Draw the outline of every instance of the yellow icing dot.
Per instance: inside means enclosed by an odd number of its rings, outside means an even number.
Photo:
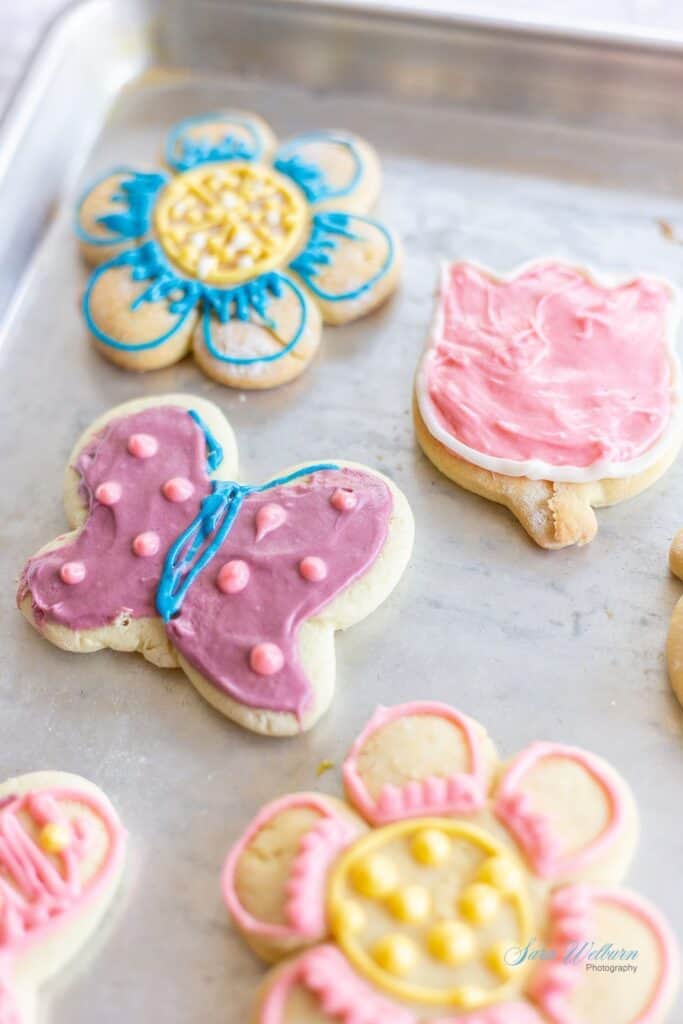
[[[229,175],[221,168],[202,166],[178,175],[165,186],[155,207],[155,227],[160,241],[168,256],[184,271],[195,274],[199,265],[203,267],[202,279],[210,284],[224,285],[237,284],[287,263],[298,245],[307,220],[307,203],[295,184],[270,167],[244,162],[231,162]],[[262,202],[273,202],[265,196],[277,198],[278,220],[274,225],[264,216]],[[203,260],[208,254],[213,257],[210,266]]]
[[[507,963],[505,959],[506,954],[509,950],[517,945],[517,943],[503,940],[496,943],[486,951],[486,962],[490,969],[499,976],[504,979],[510,978],[515,968]]]
[[[419,885],[410,885],[394,891],[390,894],[387,900],[387,907],[395,918],[400,921],[413,924],[425,921],[429,915],[431,907],[431,899],[429,890]]]
[[[52,822],[43,826],[38,836],[38,842],[41,848],[46,852],[52,854],[57,854],[61,852],[69,846],[71,842],[71,834],[69,828],[65,825],[60,823]]]
[[[523,883],[522,872],[512,861],[504,857],[491,857],[483,862],[477,874],[478,880],[492,886],[505,894],[509,894],[519,891]]]
[[[420,863],[427,866],[434,866],[442,863],[449,855],[451,844],[447,835],[441,830],[434,828],[424,828],[417,832],[411,844],[411,850],[414,858]]]
[[[466,887],[460,895],[459,906],[461,913],[474,924],[484,924],[492,920],[499,910],[501,897],[497,889],[488,884],[475,882]]]
[[[465,924],[455,921],[443,921],[433,927],[427,937],[428,948],[433,957],[451,966],[458,966],[472,959],[476,951],[476,941],[472,930]]]
[[[419,954],[418,949],[414,942],[406,936],[398,933],[388,935],[377,942],[373,949],[373,958],[378,965],[389,973],[401,977],[410,972],[417,962]]]
[[[460,986],[457,992],[456,1004],[461,1008],[466,1010],[475,1009],[485,1004],[488,1000],[487,995],[482,989],[472,985]]]
[[[366,922],[366,915],[363,909],[357,902],[350,900],[345,900],[337,905],[334,909],[332,917],[332,927],[335,932],[356,933],[362,930]]]
[[[371,899],[379,899],[385,896],[395,888],[398,880],[398,871],[394,862],[387,857],[380,854],[372,854],[360,858],[353,866],[350,874],[351,882],[356,891]]]

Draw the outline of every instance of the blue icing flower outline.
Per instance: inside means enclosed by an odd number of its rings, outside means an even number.
[[[100,342],[119,351],[138,352],[156,348],[170,339],[183,324],[196,305],[199,298],[199,282],[177,276],[163,257],[160,246],[155,242],[149,241],[138,247],[124,251],[95,269],[90,278],[82,302],[82,309],[89,330]],[[100,277],[112,269],[120,266],[131,266],[131,280],[151,280],[152,284],[133,301],[130,308],[134,310],[145,301],[157,301],[167,297],[170,313],[179,313],[179,319],[169,330],[159,337],[146,342],[132,343],[121,342],[102,331],[94,320],[90,308],[90,301],[93,290]],[[180,293],[174,300],[169,297],[176,291]]]
[[[305,295],[294,281],[277,271],[271,271],[253,280],[230,289],[211,289],[211,296],[207,295],[204,305],[203,324],[203,338],[207,348],[213,358],[236,365],[252,365],[258,363],[276,361],[291,352],[301,338],[307,324],[308,316]],[[251,357],[234,357],[221,352],[216,348],[211,335],[211,309],[216,312],[221,323],[229,323],[231,308],[235,313],[235,319],[247,323],[250,319],[249,314],[252,308],[262,319],[265,327],[274,330],[275,322],[267,316],[267,308],[269,297],[280,298],[285,288],[289,288],[295,295],[299,303],[301,315],[298,327],[292,339],[278,351],[271,354]]]
[[[249,119],[238,116],[215,113],[186,118],[174,125],[167,137],[164,155],[167,164],[177,172],[181,173],[205,163],[222,162],[233,160],[258,161],[262,156],[264,147],[262,134],[255,123]],[[253,146],[229,133],[218,143],[183,138],[183,134],[188,128],[207,123],[222,122],[238,125],[246,130],[251,137]]]
[[[75,233],[79,239],[89,245],[100,246],[109,246],[136,239],[145,235],[150,230],[152,210],[159,192],[168,181],[168,175],[161,172],[142,172],[126,166],[120,166],[109,170],[91,182],[81,195],[76,205],[75,224]],[[96,222],[111,231],[111,235],[107,237],[91,235],[82,225],[81,216],[83,206],[93,189],[110,177],[117,175],[127,175],[126,179],[120,182],[117,190],[111,195],[111,201],[127,206],[126,212],[105,214],[97,218]]]
[[[211,492],[202,501],[198,515],[178,537],[167,552],[156,595],[156,607],[164,622],[168,622],[180,612],[184,598],[197,577],[212,559],[228,535],[246,498],[251,494],[264,492],[318,472],[339,470],[339,465],[332,463],[316,463],[298,469],[284,476],[275,478],[260,485],[244,485],[231,481],[212,480]],[[202,429],[209,445],[208,464],[211,469],[211,449],[209,438],[215,439],[196,412],[189,409],[189,414]]]
[[[289,263],[289,269],[298,274],[312,294],[325,301],[338,301],[353,300],[368,291],[389,271],[394,259],[394,243],[389,231],[380,223],[371,218],[345,212],[325,211],[313,215],[311,233],[305,248]],[[346,292],[334,294],[326,292],[315,283],[315,279],[321,267],[328,266],[332,263],[330,252],[337,248],[336,236],[352,240],[358,240],[362,237],[352,230],[352,222],[365,223],[377,229],[384,237],[387,244],[387,253],[384,263],[374,275],[361,285]]]
[[[91,275],[82,302],[83,312],[88,328],[99,341],[117,350],[135,352],[153,349],[163,344],[181,327],[191,312],[201,303],[204,313],[203,330],[205,342],[210,353],[215,358],[232,364],[247,365],[279,359],[293,349],[304,332],[308,320],[305,296],[295,281],[278,271],[271,271],[235,287],[223,289],[181,275],[171,266],[158,242],[149,241],[138,247],[124,251],[100,266]],[[169,311],[179,317],[175,325],[158,338],[138,343],[121,342],[102,331],[93,318],[90,308],[92,291],[100,277],[111,269],[123,266],[131,266],[131,279],[135,281],[150,280],[151,284],[133,300],[130,307],[133,311],[145,302],[167,300]],[[266,315],[269,299],[283,294],[285,288],[291,289],[299,301],[301,318],[296,334],[281,350],[266,356],[245,357],[229,356],[217,350],[211,337],[210,323],[212,312],[222,324],[234,319],[243,322],[250,322],[252,310],[258,315],[268,329],[273,330],[276,324]]]
[[[297,136],[287,142],[277,151],[273,164],[275,169],[293,180],[305,195],[309,202],[314,203],[347,196],[356,188],[364,173],[364,164],[357,147],[353,140],[344,136],[320,131]],[[354,170],[347,184],[339,188],[335,188],[329,184],[322,168],[313,161],[308,161],[296,151],[302,145],[319,141],[326,141],[343,147],[350,153],[354,163]]]

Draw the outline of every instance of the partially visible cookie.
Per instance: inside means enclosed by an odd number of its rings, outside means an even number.
[[[29,1024],[38,1018],[38,989],[81,951],[98,927],[115,894],[123,872],[126,841],[126,834],[110,802],[94,785],[77,776],[59,772],[40,772],[16,777],[0,784],[0,1009],[2,1024]]]
[[[593,508],[615,504],[639,493],[666,471],[678,453],[682,437],[680,369],[675,347],[679,305],[676,288],[664,280],[643,276],[607,283],[586,269],[557,261],[538,261],[503,277],[469,262],[454,263],[443,267],[437,309],[429,342],[418,369],[415,384],[414,418],[419,445],[439,470],[462,487],[510,509],[535,542],[546,549],[592,541],[598,527]]]

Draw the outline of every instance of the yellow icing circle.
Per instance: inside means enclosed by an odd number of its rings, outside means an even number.
[[[308,216],[308,204],[296,185],[270,167],[240,161],[204,165],[176,176],[162,190],[154,211],[155,230],[168,257],[190,276],[215,285],[236,285],[287,263],[299,244]]]
[[[522,989],[524,969],[504,973],[504,947],[526,945],[533,933],[533,922],[523,874],[500,840],[477,826],[458,819],[432,818],[397,822],[365,835],[345,851],[331,873],[328,889],[328,917],[333,936],[355,969],[376,987],[398,998],[428,1005],[472,1009],[512,997]]]

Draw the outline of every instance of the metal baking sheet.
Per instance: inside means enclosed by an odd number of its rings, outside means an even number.
[[[665,908],[678,931],[683,931],[683,834],[680,828],[683,716],[668,687],[662,653],[670,611],[682,588],[666,573],[667,544],[683,520],[683,463],[635,501],[599,513],[600,534],[588,548],[549,553],[537,549],[505,511],[451,486],[417,451],[410,419],[411,379],[430,318],[438,260],[469,256],[503,271],[540,254],[553,254],[623,273],[649,269],[683,284],[683,105],[683,57],[677,48],[622,46],[612,40],[555,38],[447,21],[275,4],[91,0],[72,9],[47,39],[4,127],[0,164],[0,249],[5,327],[0,350],[0,439],[3,473],[0,557],[1,775],[48,767],[77,771],[97,781],[115,801],[133,837],[127,882],[88,971],[75,972],[52,987],[52,1021],[80,1024],[151,1020],[243,1022],[263,969],[231,929],[219,898],[218,873],[228,845],[262,804],[289,789],[339,790],[339,762],[374,705],[419,697],[447,699],[485,723],[505,756],[538,737],[568,741],[601,752],[630,779],[642,811],[643,837],[629,881]],[[238,433],[244,478],[261,478],[292,462],[333,455],[370,462],[393,476],[411,500],[418,524],[414,558],[399,588],[375,615],[337,639],[338,681],[334,707],[311,733],[291,741],[274,741],[247,734],[215,713],[180,675],[122,654],[67,655],[41,641],[14,609],[14,582],[24,558],[65,527],[60,500],[62,470],[75,437],[97,414],[126,398],[178,390],[202,394],[219,403]],[[88,345],[76,300],[87,279],[70,230],[73,201],[81,184],[112,163],[156,163],[164,133],[177,118],[225,105],[253,109],[267,118],[280,136],[328,125],[357,131],[378,145],[386,175],[380,213],[403,235],[407,256],[402,289],[384,309],[356,325],[326,331],[321,355],[302,378],[280,391],[244,394],[214,385],[190,362],[142,378],[116,370]],[[315,769],[326,758],[338,766],[318,779]]]

